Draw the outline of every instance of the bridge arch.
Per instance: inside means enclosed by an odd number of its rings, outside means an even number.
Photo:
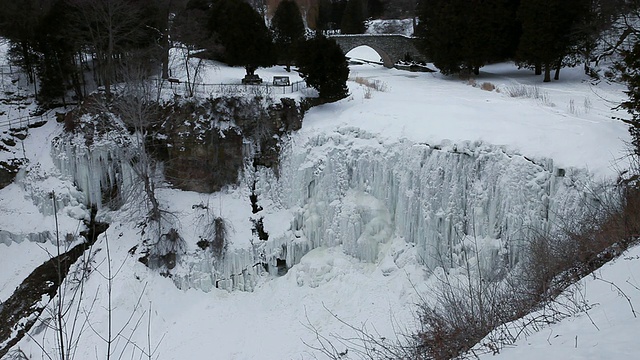
[[[365,46],[370,48],[376,52],[380,60],[383,64],[384,66],[388,68],[392,68],[394,66],[395,62],[391,57],[390,55],[380,48],[375,46],[365,45],[357,45],[359,46],[354,46],[350,49],[344,48],[343,50],[346,56],[350,51],[360,47]]]
[[[356,47],[365,45],[375,50],[380,56],[385,67],[390,68],[394,67],[395,63],[404,59],[406,55],[410,55],[415,60],[424,62],[424,58],[415,45],[416,39],[411,37],[395,34],[359,34],[357,35],[335,35],[329,36],[335,40],[345,54]]]

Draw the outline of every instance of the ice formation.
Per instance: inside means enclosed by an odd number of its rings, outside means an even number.
[[[207,290],[213,286],[251,290],[255,275],[266,267],[273,274],[279,261],[286,260],[287,267],[297,264],[306,253],[315,248],[341,245],[347,253],[363,261],[376,262],[380,246],[397,236],[415,245],[421,261],[430,268],[457,266],[474,254],[476,246],[482,248],[480,258],[483,266],[488,272],[498,266],[510,267],[517,263],[524,239],[535,231],[553,231],[557,220],[565,213],[579,211],[592,201],[584,186],[590,182],[590,175],[584,170],[554,168],[552,160],[533,161],[521,155],[507,153],[503,148],[480,143],[448,144],[433,146],[402,141],[384,146],[373,136],[354,129],[339,133],[318,135],[298,145],[295,136],[281,156],[280,176],[276,177],[270,170],[263,170],[258,177],[257,187],[260,196],[293,213],[289,230],[249,249],[228,253],[225,262],[214,269],[206,259],[189,263],[186,275],[176,277],[179,287],[195,287]]]
[[[123,137],[120,133],[115,132],[106,134],[103,139],[94,142],[90,144],[86,144],[85,140],[77,136],[62,136],[55,139],[52,144],[52,158],[63,177],[71,179],[84,195],[84,200],[87,205],[93,204],[101,209],[107,193],[111,193],[126,197],[125,191],[132,186],[135,178],[130,165],[126,160],[125,149],[134,146],[128,139]]]
[[[53,241],[54,237],[52,235],[50,231],[46,231],[37,233],[17,234],[4,230],[0,230],[0,243],[3,243],[8,246],[11,245],[12,242],[19,243],[26,240],[32,242],[43,243],[47,241]]]
[[[316,135],[307,139],[294,135],[283,148],[278,177],[269,169],[262,169],[256,175],[256,191],[259,197],[278,209],[265,209],[267,224],[270,214],[283,209],[292,214],[288,230],[272,234],[267,241],[254,240],[249,247],[229,250],[223,260],[217,260],[205,252],[184,257],[180,269],[172,278],[180,288],[197,288],[207,291],[214,287],[244,290],[252,290],[260,273],[276,274],[283,263],[290,268],[312,249],[341,245],[345,252],[363,261],[376,263],[381,245],[397,237],[415,246],[420,260],[429,268],[461,265],[481,242],[483,266],[489,270],[498,266],[512,266],[517,262],[525,237],[535,231],[552,231],[557,218],[569,211],[576,212],[591,200],[583,186],[591,181],[589,174],[583,170],[555,168],[552,160],[532,160],[499,147],[481,143],[447,144],[433,145],[412,143],[406,140],[384,145],[380,139],[359,129],[344,129],[339,132]],[[73,178],[89,203],[101,206],[104,190],[117,185],[118,189],[126,189],[129,167],[121,159],[118,145],[104,143],[92,144],[91,149],[66,141],[57,141],[52,148],[53,156],[61,172]],[[186,240],[192,244],[198,239]]]

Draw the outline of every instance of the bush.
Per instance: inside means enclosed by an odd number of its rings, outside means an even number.
[[[164,266],[168,269],[173,269],[176,265],[179,255],[186,253],[186,243],[185,241],[175,228],[171,228],[168,232],[161,235],[156,243],[151,250],[151,255],[158,260],[160,266]]]
[[[378,80],[370,80],[366,78],[361,77],[357,77],[353,80],[357,83],[366,87],[380,92],[384,92],[388,91],[388,87],[386,83],[382,81]]]

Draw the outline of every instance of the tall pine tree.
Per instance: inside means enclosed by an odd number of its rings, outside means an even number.
[[[263,20],[262,16],[248,4],[240,0],[216,0],[210,10],[209,29],[215,38],[224,48],[224,61],[232,66],[244,66],[247,76],[253,76],[255,71],[259,67],[273,65],[272,42],[270,33]]]
[[[621,104],[622,108],[626,109],[628,113],[632,115],[632,120],[624,120],[629,126],[629,130],[632,140],[632,149],[635,156],[640,157],[640,42],[636,42],[632,49],[623,52],[623,62],[617,65],[621,71],[623,80],[627,85],[628,89],[625,93],[628,95],[629,99],[625,101]]]
[[[416,33],[421,37],[424,51],[442,73],[447,74],[456,73],[462,70],[472,71],[477,74],[482,66],[489,62],[501,60],[513,56],[519,33],[519,25],[514,19],[518,0],[423,0],[420,4],[419,10],[420,22]]]
[[[364,33],[365,29],[365,25],[364,8],[362,0],[349,0],[346,5],[342,18],[341,25],[341,32],[344,34],[360,34]]]
[[[344,54],[339,46],[333,39],[329,39],[321,35],[306,41],[301,46],[301,50],[298,55],[297,63],[300,74],[305,80],[308,85],[318,90],[320,98],[325,101],[336,101],[345,97],[348,95],[348,88],[346,84],[349,74],[349,68]]]
[[[273,33],[273,37],[277,58],[285,63],[287,72],[289,72],[291,63],[294,60],[299,43],[304,40],[305,29],[300,10],[294,0],[284,0],[279,4],[271,21],[271,29]]]
[[[464,16],[461,12],[461,0],[423,0],[420,4],[419,14],[420,20],[417,31],[422,41],[422,45],[426,54],[440,71],[444,74],[450,74],[459,72],[461,67],[462,57],[462,50],[461,45],[464,34]]]
[[[518,61],[535,67],[537,74],[540,69],[544,70],[544,82],[551,82],[551,70],[556,68],[556,79],[566,57],[575,52],[577,40],[575,34],[576,26],[587,13],[588,9],[588,2],[584,0],[521,0],[518,16],[522,25],[522,34],[518,51]]]

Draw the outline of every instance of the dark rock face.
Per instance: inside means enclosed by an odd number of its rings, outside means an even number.
[[[144,109],[144,119],[135,124],[131,123],[133,117],[126,112],[132,109],[127,103],[130,99],[116,99],[109,105],[104,105],[104,99],[90,97],[85,100],[81,106],[68,113],[57,117],[64,123],[67,133],[82,134],[87,146],[91,146],[95,139],[110,131],[127,131],[131,134],[142,126],[147,133],[145,141],[147,151],[162,164],[165,177],[176,189],[206,193],[218,191],[226,186],[236,184],[240,173],[246,166],[265,166],[277,169],[281,136],[301,127],[303,114],[298,104],[292,99],[281,99],[276,102],[262,97],[229,96],[209,99],[177,99],[163,103],[150,102],[137,104]],[[126,130],[114,123],[112,115],[121,119]],[[115,196],[108,191],[102,194],[106,202]],[[111,189],[116,194],[117,188]]]
[[[200,141],[190,131],[183,136],[172,136],[168,138],[165,163],[165,177],[175,188],[199,192],[212,192],[220,190],[223,186],[236,183],[238,176],[243,164],[242,148],[243,142],[242,135],[233,130],[219,132],[210,130],[205,133],[204,141]]]
[[[12,183],[21,167],[26,164],[26,159],[13,159],[7,162],[0,160],[0,189],[3,188]]]
[[[173,103],[159,108],[160,120],[152,125],[151,134],[147,140],[147,145],[153,155],[164,164],[165,177],[174,187],[185,190],[208,193],[236,183],[240,172],[247,162],[269,167],[277,167],[279,152],[279,140],[281,135],[299,129],[302,123],[302,113],[293,99],[283,99],[278,103],[266,103],[263,98],[223,97],[199,102]]]
[[[13,182],[20,169],[27,165],[28,160],[20,155],[25,154],[20,149],[20,141],[24,140],[27,136],[27,126],[20,128],[10,128],[1,132],[0,133],[0,152],[6,152],[12,155],[5,157],[5,161],[0,161],[0,190]]]

